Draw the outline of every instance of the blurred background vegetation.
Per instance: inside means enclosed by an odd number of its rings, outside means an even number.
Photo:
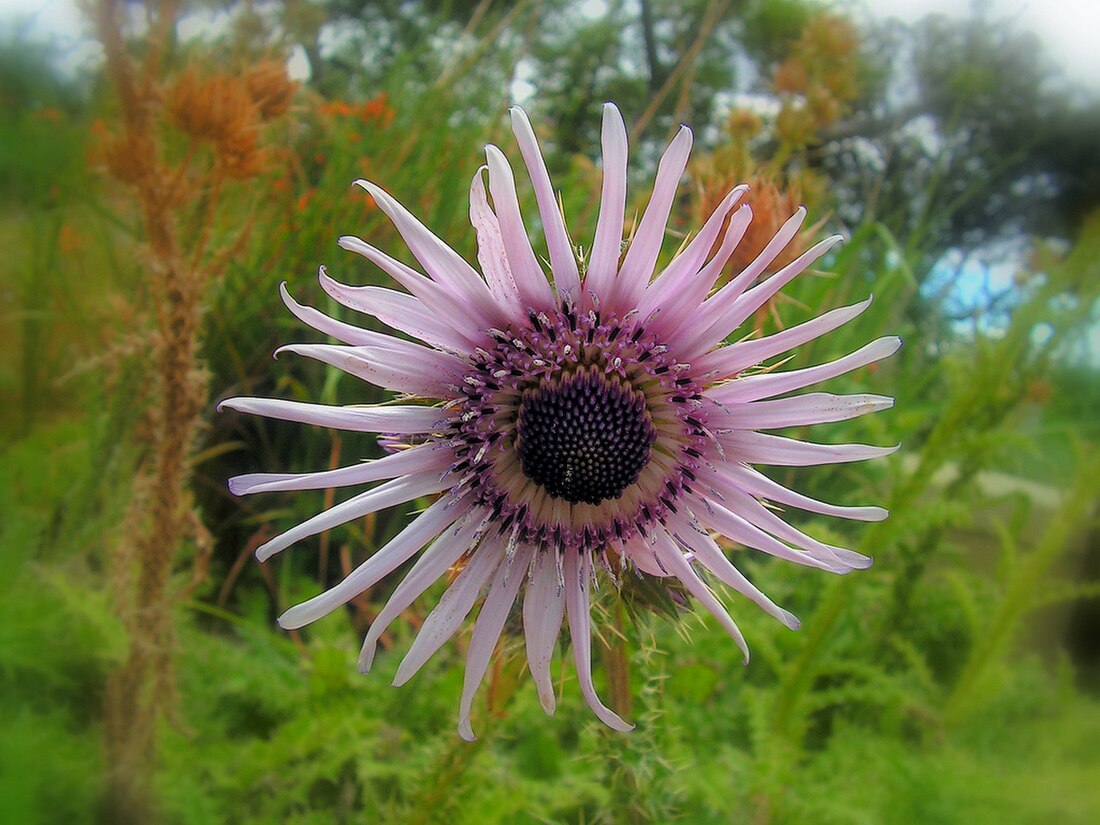
[[[1100,581],[1097,300],[1100,289],[1100,112],[1095,91],[1068,83],[1031,33],[999,19],[930,17],[907,26],[807,0],[520,0],[334,0],[232,3],[87,1],[86,29],[99,46],[78,64],[18,19],[0,29],[0,295],[0,730],[0,820],[23,823],[79,822],[1031,823],[1100,821]],[[818,429],[816,439],[904,445],[889,461],[777,473],[778,479],[825,499],[890,506],[888,522],[858,527],[791,513],[810,532],[874,555],[874,568],[839,580],[730,548],[752,578],[804,620],[796,635],[729,596],[755,654],[748,668],[710,619],[623,614],[610,587],[596,605],[605,614],[601,682],[638,729],[623,737],[591,719],[565,666],[557,719],[545,718],[523,670],[520,637],[504,642],[475,719],[482,740],[466,745],[454,731],[466,636],[439,653],[412,685],[396,691],[387,684],[430,600],[392,629],[373,674],[355,674],[358,641],[393,581],[301,634],[278,631],[273,617],[354,567],[406,520],[401,509],[352,523],[261,567],[249,555],[263,539],[333,502],[333,491],[234,500],[224,478],[251,470],[306,471],[377,454],[371,439],[213,412],[217,398],[250,393],[342,404],[379,400],[375,391],[312,362],[268,358],[276,346],[305,334],[278,301],[277,284],[337,315],[311,277],[320,263],[345,282],[382,283],[381,274],[335,249],[338,234],[356,234],[408,261],[395,232],[350,181],[364,176],[380,182],[472,261],[466,187],[490,140],[517,159],[507,131],[507,106],[520,101],[534,121],[576,240],[586,244],[596,218],[599,108],[614,99],[632,131],[632,204],[643,205],[655,158],[680,121],[694,126],[697,148],[666,245],[667,257],[733,183],[750,180],[758,229],[747,237],[746,256],[801,202],[825,230],[850,237],[818,276],[803,277],[752,323],[763,333],[874,293],[875,305],[856,322],[797,356],[793,368],[846,353],[882,333],[904,336],[900,354],[831,385],[898,395],[893,412]]]

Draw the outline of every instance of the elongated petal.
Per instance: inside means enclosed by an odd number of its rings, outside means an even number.
[[[232,477],[228,483],[229,489],[235,496],[267,492],[294,490],[314,490],[363,484],[404,475],[441,473],[454,462],[453,450],[433,444],[426,444],[385,456],[379,459],[331,470],[308,473],[288,474],[255,473]]]
[[[738,645],[744,655],[744,664],[748,664],[750,657],[749,649],[743,635],[724,607],[706,584],[700,579],[682,553],[667,534],[658,532],[658,540],[654,546],[655,552],[665,566],[684,586],[717,620]]]
[[[789,524],[755,499],[742,492],[726,487],[725,491],[727,498],[727,503],[737,511],[739,516],[752,526],[772,534],[778,538],[804,550],[806,554],[831,567],[836,572],[847,572],[852,569],[864,569],[871,566],[872,560],[867,556],[820,542]]]
[[[334,281],[321,266],[319,278],[322,288],[334,299],[346,307],[376,318],[392,328],[408,334],[429,344],[452,351],[465,351],[472,342],[435,314],[416,296],[378,286],[350,286]]]
[[[888,511],[883,508],[875,506],[846,506],[834,505],[814,499],[786,488],[761,473],[744,465],[730,464],[724,466],[722,472],[741,489],[752,495],[770,500],[777,503],[792,506],[810,512],[862,521],[883,521],[888,515]]]
[[[777,605],[751,582],[736,568],[710,536],[699,532],[690,525],[685,522],[674,536],[693,553],[696,559],[722,582],[751,600],[790,629],[795,630],[801,626],[800,622],[793,614]]]
[[[463,374],[462,365],[454,356],[406,343],[405,347],[399,350],[386,350],[373,347],[350,347],[322,344],[291,344],[280,347],[277,353],[288,352],[315,359],[379,387],[426,398],[441,398],[455,395],[453,388],[462,382]]]
[[[509,265],[499,221],[489,205],[482,173],[487,167],[479,168],[472,181],[470,193],[470,217],[478,239],[478,259],[493,296],[514,316],[521,316],[525,308]]]
[[[453,502],[443,497],[412,521],[396,536],[331,589],[284,612],[278,621],[283,629],[296,629],[313,622],[346,603],[375,584],[410,558],[437,535],[455,521],[461,511]]]
[[[718,439],[731,458],[747,463],[780,466],[807,466],[860,461],[887,456],[897,451],[900,445],[891,447],[881,447],[858,444],[840,444],[836,445],[812,443],[775,435],[746,431],[735,431],[721,434]]]
[[[776,557],[799,564],[836,573],[849,573],[850,567],[832,562],[825,562],[815,556],[788,546],[750,523],[746,519],[715,501],[711,500],[705,503],[699,502],[695,508],[696,516],[703,524],[734,541]]]
[[[729,213],[747,190],[747,186],[739,186],[730,192],[714,211],[701,230],[684,249],[647,288],[638,304],[639,316],[646,319],[657,308],[677,318],[681,297],[685,292],[689,293],[684,305],[691,305],[692,310],[704,299],[714,282],[705,283],[706,279],[702,272],[706,258],[718,237]],[[748,207],[741,207],[727,230],[727,237],[733,233],[730,251],[747,228],[751,213]],[[695,304],[690,303],[697,296]]]
[[[344,323],[325,314],[314,308],[302,305],[295,301],[289,293],[284,281],[280,286],[280,294],[285,304],[297,318],[313,328],[346,344],[387,347],[390,341],[398,340],[389,336]]]
[[[486,150],[489,169],[489,183],[511,272],[525,305],[539,310],[553,307],[554,299],[550,285],[535,256],[520,212],[513,174],[506,158],[497,146],[487,145]]]
[[[837,395],[829,393],[810,393],[789,398],[758,401],[737,405],[716,415],[713,420],[722,422],[719,426],[746,430],[779,428],[841,421],[892,407],[894,402],[892,398],[869,394],[847,395]]]
[[[349,431],[409,434],[442,432],[454,416],[447,411],[436,407],[402,405],[398,406],[375,406],[367,405],[331,406],[278,399],[239,397],[224,400],[218,404],[218,411],[228,409],[278,419]]]
[[[524,632],[529,669],[536,686],[541,705],[547,714],[553,715],[555,708],[555,696],[550,673],[550,665],[556,643],[559,635],[565,607],[565,596],[558,578],[556,550],[543,548],[536,553],[531,569],[523,606]]]
[[[598,295],[606,294],[618,272],[619,261],[623,236],[626,197],[628,150],[626,128],[619,110],[612,103],[605,103],[603,113],[602,138],[603,162],[603,180],[599,214],[584,288]]]
[[[446,531],[433,542],[394,591],[390,598],[374,619],[366,635],[359,657],[358,668],[361,673],[368,673],[371,667],[379,638],[392,621],[405,610],[466,553],[475,541],[476,532],[481,528],[486,513],[483,509],[465,510],[460,506],[455,508],[465,520],[460,526]]]
[[[574,300],[578,298],[580,282],[577,261],[546,167],[533,130],[524,111],[518,107],[512,107],[511,112],[512,127],[533,185],[547,244],[555,284],[560,297],[571,296]]]
[[[761,363],[770,358],[818,338],[842,326],[857,317],[871,305],[871,297],[863,302],[829,311],[812,320],[758,340],[745,340],[715,351],[699,359],[697,363],[700,371],[713,376],[718,380],[732,377],[745,368]],[[889,343],[877,346],[872,352],[877,356],[873,361],[892,353],[900,343],[900,339],[879,339]],[[742,380],[750,381],[748,387],[760,382],[766,376],[753,376]],[[729,393],[728,401],[738,400],[733,393]],[[769,395],[775,395],[789,390],[781,389]],[[827,377],[832,377],[824,370],[818,370]],[[810,380],[799,386],[804,386],[816,381]],[[853,367],[860,365],[858,357]],[[876,353],[888,350],[883,356]],[[789,386],[793,390],[800,385]],[[896,344],[891,351],[890,343]]]
[[[840,235],[825,239],[809,249],[792,262],[760,284],[750,289],[728,305],[720,303],[717,295],[707,301],[700,313],[699,326],[705,328],[705,332],[697,335],[689,342],[684,344],[685,352],[704,352],[721,342],[784,287],[843,239]]]
[[[472,742],[475,738],[470,723],[470,716],[474,695],[483,680],[497,642],[526,574],[534,549],[528,544],[517,549],[514,557],[501,563],[476,621],[467,655],[462,695],[460,700],[459,733],[464,740]]]
[[[651,198],[635,233],[611,292],[612,308],[628,311],[636,306],[651,278],[662,244],[673,199],[686,166],[693,140],[692,131],[683,125],[660,160]]]
[[[483,543],[474,553],[458,577],[443,595],[420,629],[414,642],[399,666],[393,682],[394,686],[400,686],[409,680],[420,668],[455,632],[472,608],[482,589],[499,565],[503,555],[499,540],[491,540]]]
[[[452,480],[440,480],[437,475],[398,478],[349,499],[301,523],[257,548],[255,554],[258,560],[263,561],[305,537],[311,536],[379,510],[423,496],[439,492],[454,484]]]
[[[591,640],[589,590],[592,572],[590,551],[584,550],[579,553],[570,551],[564,554],[565,593],[569,627],[578,679],[583,694],[588,704],[598,718],[612,729],[625,732],[633,729],[633,725],[627,723],[600,701],[593,686],[591,666]]]
[[[392,221],[411,251],[431,278],[454,293],[464,296],[471,305],[495,320],[503,319],[485,283],[478,274],[463,258],[429,230],[397,201],[377,185],[365,180],[356,180],[355,184],[366,190]]]

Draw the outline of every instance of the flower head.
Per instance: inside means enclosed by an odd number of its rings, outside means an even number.
[[[356,237],[342,237],[339,245],[374,262],[405,289],[344,286],[320,271],[322,289],[342,305],[375,317],[407,338],[360,329],[298,304],[282,287],[283,300],[298,319],[344,344],[293,344],[282,348],[318,360],[405,397],[400,404],[334,407],[262,398],[229,398],[223,408],[339,429],[379,432],[386,457],[336,470],[294,475],[252,474],[230,480],[234,494],[382,483],[296,526],[257,549],[262,561],[300,540],[374,511],[425,496],[438,496],[430,506],[338,585],[280,616],[283,628],[299,628],[338,608],[418,554],[416,562],[375,619],[363,645],[359,668],[369,671],[380,635],[393,619],[454,565],[462,569],[427,618],[397,671],[395,685],[405,682],[452,635],[481,598],[467,661],[458,730],[470,739],[470,705],[520,590],[528,663],[544,708],[553,713],[555,698],[548,667],[564,619],[568,623],[580,688],[598,718],[618,731],[631,727],[597,698],[590,669],[589,590],[599,567],[611,577],[639,576],[675,579],[715,616],[749,658],[744,636],[703,578],[710,574],[794,629],[799,621],[758,590],[724,555],[715,534],[799,564],[841,574],[871,564],[863,555],[818,541],[784,522],[765,502],[869,522],[886,517],[882,508],[836,506],[801,495],[774,482],[751,465],[799,466],[860,460],[888,454],[892,448],[807,443],[759,431],[841,420],[888,407],[893,401],[876,395],[786,394],[890,356],[901,341],[884,337],[832,363],[794,371],[762,372],[756,366],[839,327],[867,308],[869,300],[763,338],[723,343],[741,324],[838,241],[836,236],[814,245],[762,282],[756,282],[799,231],[806,211],[798,209],[751,263],[716,292],[713,287],[752,219],[740,186],[729,192],[692,241],[654,277],[670,209],[691,148],[692,132],[683,127],[660,160],[652,197],[623,253],[628,139],[620,113],[611,103],[604,108],[602,199],[590,255],[579,262],[526,114],[513,108],[511,122],[539,204],[551,271],[549,279],[525,232],[510,164],[494,145],[471,182],[470,217],[478,239],[479,273],[374,183],[358,181],[394,223],[425,272],[416,271]]]

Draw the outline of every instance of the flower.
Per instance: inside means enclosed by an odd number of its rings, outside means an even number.
[[[297,629],[330,613],[420,553],[416,562],[368,629],[359,669],[369,671],[383,629],[449,569],[461,568],[423,625],[396,672],[395,685],[405,683],[456,631],[486,589],[470,642],[460,706],[459,733],[469,740],[471,703],[520,590],[527,659],[541,702],[549,714],[555,707],[549,664],[564,617],[568,624],[580,689],[598,718],[617,731],[632,727],[599,700],[591,678],[589,601],[597,567],[611,576],[672,577],[713,614],[749,658],[744,636],[703,578],[700,569],[745,596],[793,630],[800,622],[757,589],[725,556],[712,532],[780,558],[839,574],[869,566],[869,557],[815,540],[782,520],[764,501],[867,522],[886,518],[882,508],[837,506],[788,490],[752,467],[756,464],[795,466],[854,461],[890,454],[895,448],[807,443],[758,431],[842,420],[891,406],[893,400],[876,395],[786,394],[882,359],[899,348],[899,338],[882,338],[832,363],[786,372],[761,371],[757,365],[839,327],[865,310],[871,299],[766,337],[722,344],[748,317],[840,240],[836,236],[817,244],[761,283],[756,280],[798,232],[806,211],[799,208],[751,264],[712,295],[712,287],[751,221],[742,186],[729,192],[693,240],[657,276],[653,276],[674,196],[691,148],[692,132],[683,127],[661,158],[651,199],[623,255],[628,142],[621,114],[611,103],[604,107],[602,199],[590,255],[580,263],[562,217],[533,131],[523,110],[512,108],[512,125],[536,195],[553,277],[548,279],[526,234],[509,162],[495,145],[471,182],[470,218],[477,235],[481,275],[376,184],[357,181],[396,225],[426,276],[354,236],[340,238],[340,245],[377,265],[408,291],[341,285],[320,269],[320,285],[333,299],[423,343],[358,328],[296,303],[282,286],[284,303],[301,321],[345,344],[290,344],[282,349],[316,359],[405,397],[397,404],[337,407],[263,398],[229,398],[221,408],[344,430],[380,432],[389,454],[378,460],[312,474],[247,474],[229,480],[235,494],[382,483],[290,529],[256,550],[261,562],[304,538],[381,509],[429,495],[439,498],[341,583],[281,615],[280,626]]]

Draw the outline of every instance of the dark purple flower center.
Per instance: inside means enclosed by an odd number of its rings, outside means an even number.
[[[648,463],[657,432],[647,409],[645,395],[614,376],[609,379],[601,370],[583,368],[550,380],[544,379],[537,386],[524,391],[518,413],[516,449],[525,475],[546,489],[550,496],[573,503],[598,504],[607,499],[617,499],[629,485],[633,484]]]

